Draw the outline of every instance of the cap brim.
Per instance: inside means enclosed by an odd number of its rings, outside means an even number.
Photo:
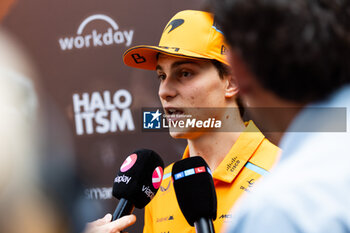
[[[193,52],[181,49],[177,50],[173,48],[166,48],[157,46],[139,45],[141,46],[136,46],[129,49],[123,54],[123,60],[126,65],[137,68],[151,70],[155,70],[157,63],[157,54],[162,53],[178,57],[194,58],[203,59],[213,59],[206,56],[201,55],[197,53],[193,53]]]

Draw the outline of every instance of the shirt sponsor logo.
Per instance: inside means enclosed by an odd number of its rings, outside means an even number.
[[[121,166],[120,170],[122,171],[120,172],[125,172],[129,170],[135,163],[137,159],[137,154],[133,154],[129,156],[128,156],[126,160],[125,160]]]
[[[98,133],[99,134],[104,134],[110,132],[134,131],[135,127],[130,108],[129,108],[132,102],[132,97],[128,90],[120,89],[111,95],[110,91],[105,91],[101,94],[100,92],[78,94],[78,93],[73,94],[73,104],[75,116],[75,120],[76,134],[78,135]]]
[[[255,179],[250,179],[246,181],[247,183],[245,186],[244,184],[240,186],[240,189],[244,190],[246,192],[250,192],[251,189],[255,182]]]
[[[223,214],[218,218],[221,219],[231,219],[232,218],[232,214]]]
[[[118,45],[123,44],[126,46],[130,46],[132,42],[134,31],[132,30],[120,30],[118,25],[115,20],[108,16],[103,14],[95,14],[88,17],[82,21],[78,28],[75,36],[70,36],[59,38],[58,40],[61,50],[67,50],[87,48],[92,47],[96,47],[109,46],[114,44]],[[95,21],[104,21],[107,26],[108,24],[106,31],[100,32],[95,29],[90,31],[84,30],[88,24],[91,24]]]
[[[170,216],[159,218],[158,217],[156,221],[157,223],[167,221],[174,220],[174,219],[173,215],[170,215]]]
[[[236,155],[235,157],[231,159],[230,163],[227,164],[226,170],[229,171],[234,172],[237,167],[240,163],[240,159],[239,161]]]
[[[162,192],[167,192],[165,191],[169,190],[170,186],[172,182],[172,179],[170,179],[167,186],[166,187],[162,186],[160,186],[161,193]]]
[[[232,221],[232,214],[222,214],[218,219],[224,223],[228,223]]]

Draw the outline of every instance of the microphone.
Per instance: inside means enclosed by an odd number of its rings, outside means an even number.
[[[154,151],[146,149],[139,149],[128,156],[121,166],[120,170],[114,180],[113,189],[113,196],[120,200],[114,212],[112,220],[113,221],[133,212],[134,207],[141,209],[145,207],[150,202],[157,192],[163,177],[164,164],[160,156]]]
[[[192,226],[195,226],[197,233],[214,233],[213,220],[216,220],[217,210],[217,200],[216,193],[210,169],[202,157],[197,156],[181,160],[177,162],[173,165],[172,172],[173,184],[178,203],[181,210],[188,223]]]

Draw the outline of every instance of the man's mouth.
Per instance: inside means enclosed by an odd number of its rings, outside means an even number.
[[[184,112],[184,111],[180,109],[176,108],[174,108],[168,107],[170,108],[165,108],[165,112],[166,112],[168,118],[177,118],[181,117],[182,114],[183,116]]]

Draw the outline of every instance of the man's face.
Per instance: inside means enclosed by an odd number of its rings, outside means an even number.
[[[176,115],[190,115],[199,119],[207,119],[211,117],[216,117],[217,120],[220,116],[215,115],[210,111],[199,110],[199,108],[227,108],[225,98],[225,90],[227,83],[225,79],[221,79],[216,68],[211,61],[207,60],[192,59],[182,58],[160,54],[156,70],[160,81],[159,90],[159,96],[166,114],[172,116],[171,119],[177,121]],[[191,132],[175,132],[171,129],[170,133],[173,138],[191,138],[196,137],[200,134]]]

